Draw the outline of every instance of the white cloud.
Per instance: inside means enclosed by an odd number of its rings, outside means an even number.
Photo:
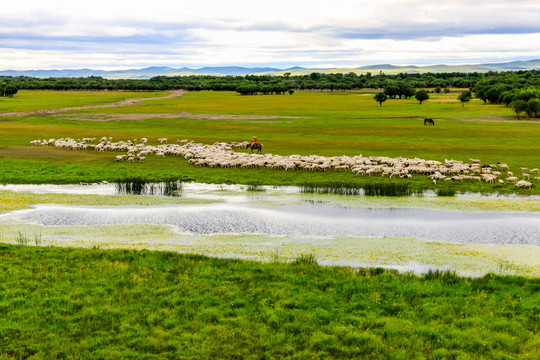
[[[540,41],[540,5],[539,1],[463,0],[428,2],[424,0],[386,0],[370,1],[336,0],[332,1],[310,0],[276,0],[267,3],[241,0],[218,1],[214,0],[182,0],[126,1],[96,0],[89,2],[66,2],[62,0],[36,1],[21,0],[4,4],[0,17],[0,43],[4,50],[0,54],[0,69],[37,69],[65,67],[87,67],[100,68],[159,65],[182,66],[188,65],[255,64],[313,65],[327,63],[357,66],[369,63],[442,63],[463,60],[475,62],[540,56]]]

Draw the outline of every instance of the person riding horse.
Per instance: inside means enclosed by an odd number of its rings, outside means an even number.
[[[257,150],[257,153],[261,153],[262,151],[262,144],[258,143],[257,144],[257,139],[254,135],[252,142],[253,143],[249,143],[246,145],[246,149],[249,148],[251,148],[251,152],[252,154],[254,149]]]

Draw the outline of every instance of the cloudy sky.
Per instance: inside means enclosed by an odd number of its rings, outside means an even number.
[[[37,1],[19,0],[5,2],[0,10],[0,70],[91,68],[96,69],[121,69],[151,66],[191,67],[216,66],[269,66],[283,68],[295,66],[318,67],[354,67],[373,64],[456,64],[521,60],[540,58],[540,0],[436,0],[273,0],[269,1],[245,0],[95,0],[89,1],[41,0]]]

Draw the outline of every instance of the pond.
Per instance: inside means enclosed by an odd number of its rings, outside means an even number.
[[[320,264],[350,266],[378,266],[421,273],[431,269],[454,270],[461,275],[476,276],[491,272],[540,277],[540,198],[536,196],[510,196],[469,194],[442,198],[429,193],[424,196],[392,197],[350,196],[330,194],[306,194],[296,187],[284,187],[179,183],[171,185],[145,184],[135,191],[152,197],[116,195],[129,192],[114,184],[78,185],[0,185],[0,190],[22,191],[19,202],[28,204],[25,209],[0,214],[0,241],[46,245],[164,250],[224,257],[290,261],[304,254],[314,254]],[[169,192],[174,196],[154,196]],[[11,195],[4,193],[8,203]]]
[[[178,233],[195,234],[238,234],[243,233],[274,236],[291,235],[318,237],[329,237],[340,235],[355,237],[408,237],[434,241],[482,244],[514,244],[540,246],[540,215],[524,213],[473,213],[403,208],[373,208],[334,206],[326,204],[309,204],[290,206],[256,206],[252,204],[218,204],[193,205],[131,206],[102,207],[41,205],[34,209],[18,211],[1,217],[48,226],[112,225],[143,224],[172,225]]]

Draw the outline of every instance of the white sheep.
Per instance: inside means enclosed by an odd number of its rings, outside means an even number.
[[[518,179],[517,177],[509,177],[505,179],[509,182],[515,183],[519,180]]]
[[[522,181],[518,181],[515,185],[515,187],[520,188],[531,188],[532,184],[532,183],[526,181],[520,180]]]
[[[499,162],[497,163],[499,167],[503,170],[509,171],[509,166],[505,163],[501,163]]]

